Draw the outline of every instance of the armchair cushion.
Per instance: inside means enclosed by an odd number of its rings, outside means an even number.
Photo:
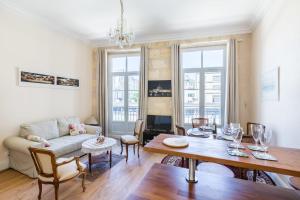
[[[135,136],[131,135],[122,135],[121,137],[121,141],[126,144],[134,144],[139,142],[137,138]]]
[[[58,179],[59,181],[63,181],[74,177],[78,175],[79,173],[78,167],[75,160],[71,162],[57,167],[57,173]],[[39,179],[46,182],[53,182],[54,178],[53,177],[47,178],[49,177],[38,176]],[[55,161],[58,163],[61,163],[65,161],[67,161],[72,159],[74,158],[59,158]],[[80,166],[84,169],[86,169],[86,165],[83,163],[79,162]]]

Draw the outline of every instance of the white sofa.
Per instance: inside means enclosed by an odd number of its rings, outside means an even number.
[[[87,134],[80,134],[72,137],[69,133],[69,124],[74,123],[80,123],[79,118],[75,117],[69,117],[67,118],[61,118],[29,124],[25,124],[21,125],[20,129],[19,136],[13,136],[5,139],[4,143],[5,147],[9,150],[10,167],[26,175],[33,178],[37,177],[37,173],[35,169],[34,164],[30,156],[28,148],[29,146],[40,148],[44,148],[52,150],[57,157],[65,157],[76,154],[77,155],[84,154],[80,152],[82,143],[87,140],[96,137],[96,134],[102,132],[102,128],[98,126],[85,125],[85,129],[87,130]],[[27,135],[36,135],[44,138],[50,143],[50,147],[43,147],[43,144],[25,139]]]

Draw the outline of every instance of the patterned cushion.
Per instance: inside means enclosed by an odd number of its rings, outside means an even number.
[[[59,133],[60,138],[62,136],[69,135],[70,131],[69,133],[69,125],[72,124],[80,124],[80,119],[77,117],[67,117],[65,118],[61,118],[57,119],[58,123]]]
[[[70,131],[70,135],[72,136],[86,133],[87,132],[85,128],[85,125],[83,124],[70,124],[69,127]]]
[[[121,136],[121,141],[124,143],[131,144],[138,143],[139,142],[137,138],[135,136],[131,135],[125,135]]]

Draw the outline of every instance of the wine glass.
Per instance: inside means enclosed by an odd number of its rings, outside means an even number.
[[[235,134],[232,132],[234,132],[239,129],[240,129],[240,124],[238,123],[230,123],[229,127],[231,135]]]
[[[266,129],[263,133],[262,131],[259,138],[260,144],[261,144],[264,151],[265,156],[267,153],[266,154],[269,144],[271,143],[272,135],[272,130],[270,129]]]
[[[234,151],[237,153],[241,152],[239,150],[240,144],[242,140],[242,138],[244,134],[244,132],[242,128],[238,129],[235,129],[235,131],[233,131],[233,139],[235,146],[236,149]]]
[[[260,133],[261,135],[264,130],[263,126],[259,125],[253,125],[252,127],[251,125],[252,136],[255,142],[255,146],[258,147],[258,144]]]

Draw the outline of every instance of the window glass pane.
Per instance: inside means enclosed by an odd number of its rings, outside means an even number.
[[[217,124],[221,124],[221,76],[221,72],[206,72],[205,75],[205,116],[211,119],[216,118],[216,122]]]
[[[113,107],[112,108],[112,120],[115,121],[124,121],[125,119],[125,111],[124,107],[119,107],[115,106]]]
[[[200,73],[184,73],[184,89],[199,89],[200,83]]]
[[[123,107],[124,105],[124,91],[113,91],[112,100],[112,105],[115,106]]]
[[[183,52],[182,55],[182,67],[185,68],[200,68],[201,66],[201,51],[192,51],[188,52]]]
[[[111,61],[112,61],[112,72],[125,72],[126,70],[126,57],[113,57]]]
[[[199,106],[200,101],[199,90],[185,90],[184,93],[184,106],[193,106],[197,105]]]
[[[199,109],[199,107],[198,106],[194,107],[196,106],[192,107],[194,106],[190,106],[188,107],[184,107],[184,123],[189,124],[193,123],[192,122],[192,118],[195,118],[200,116]]]
[[[139,92],[137,91],[128,91],[128,105],[131,106],[136,106],[137,108],[139,101]]]
[[[139,76],[137,75],[133,75],[135,76],[128,76],[128,90],[139,90]]]
[[[127,57],[128,66],[128,70],[126,71],[130,72],[135,71],[139,71],[140,69],[140,56],[131,56]]]
[[[124,90],[124,76],[113,76],[112,85],[113,86],[112,89],[115,90]]]
[[[224,51],[222,50],[207,50],[203,51],[203,67],[223,67],[224,63],[223,56]]]

